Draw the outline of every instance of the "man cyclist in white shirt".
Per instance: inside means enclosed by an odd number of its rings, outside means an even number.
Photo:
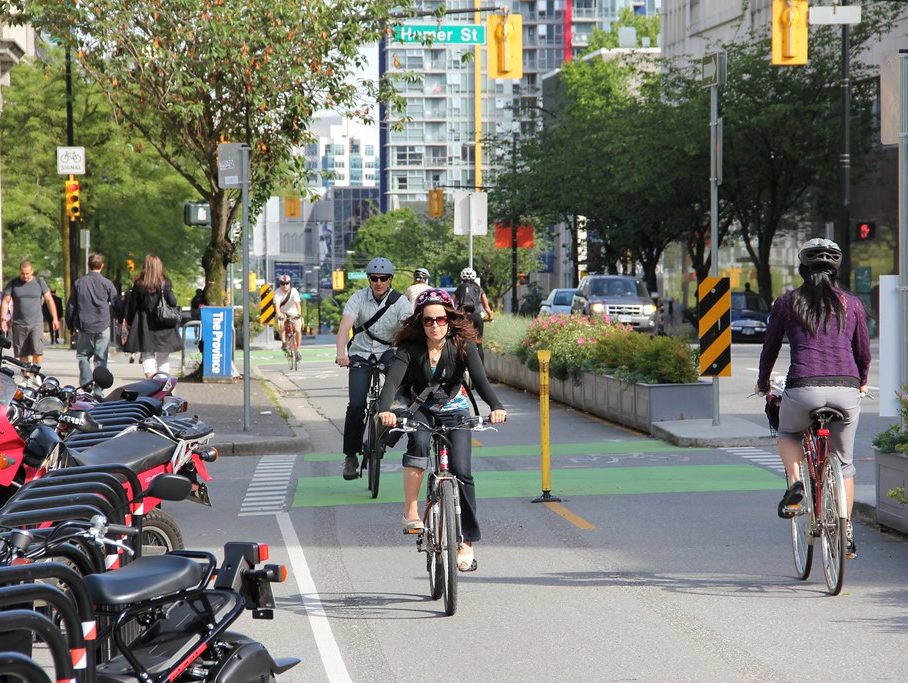
[[[430,274],[428,270],[424,268],[416,268],[413,273],[414,283],[406,289],[405,294],[412,305],[420,293],[430,288],[429,282],[430,278]]]
[[[282,344],[282,349],[286,349],[286,343],[284,321],[289,318],[293,327],[297,351],[297,361],[299,357],[299,349],[301,345],[302,333],[302,327],[301,300],[298,290],[292,286],[291,277],[287,274],[282,274],[279,279],[279,286],[275,296],[278,307],[278,318],[279,332]]]
[[[372,370],[367,366],[356,367],[356,362],[378,361],[388,367],[393,357],[391,344],[403,321],[412,315],[413,311],[409,300],[399,292],[392,289],[394,266],[388,259],[379,257],[371,260],[366,268],[370,286],[354,293],[346,303],[336,338],[336,363],[342,367],[349,367],[348,401],[343,436],[343,451],[345,455],[343,478],[349,480],[357,479],[359,464],[357,454],[362,451],[365,415]],[[348,342],[351,330],[354,336]]]

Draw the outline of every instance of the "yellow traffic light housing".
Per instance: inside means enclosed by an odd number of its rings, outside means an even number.
[[[428,213],[431,218],[439,218],[444,216],[444,191],[441,189],[430,189],[428,195],[429,200],[428,205]]]
[[[335,291],[340,291],[344,290],[345,284],[345,274],[343,270],[333,270],[332,273],[332,289]]]
[[[808,60],[808,0],[773,0],[772,13],[772,65],[805,65]]]
[[[491,15],[488,20],[487,30],[488,36],[488,48],[487,53],[488,77],[492,79],[521,79],[523,74],[522,17],[519,13],[505,15]]]
[[[298,196],[285,196],[285,218],[297,218],[301,217],[301,198]]]
[[[67,219],[71,222],[78,221],[81,215],[80,192],[80,182],[71,175],[65,182],[65,212]]]

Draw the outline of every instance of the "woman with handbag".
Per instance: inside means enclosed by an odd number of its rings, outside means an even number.
[[[139,353],[146,379],[151,378],[157,373],[169,374],[169,354],[181,350],[181,343],[177,329],[180,319],[176,298],[172,290],[172,283],[166,276],[161,259],[153,254],[148,254],[129,294],[125,322],[127,330],[126,352]]]

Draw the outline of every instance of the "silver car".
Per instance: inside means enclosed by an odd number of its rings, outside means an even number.
[[[539,316],[546,315],[570,314],[573,297],[577,290],[571,289],[556,288],[550,291],[545,300],[541,303],[539,311]]]
[[[572,302],[572,312],[588,315],[599,315],[608,314],[612,321],[632,326],[635,331],[650,333],[656,333],[656,306],[648,291],[644,282],[631,276],[609,275],[588,275],[582,279]]]

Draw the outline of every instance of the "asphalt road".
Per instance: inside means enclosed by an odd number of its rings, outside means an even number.
[[[680,449],[553,403],[552,408],[553,493],[564,500],[561,509],[529,502],[540,493],[538,402],[535,396],[499,387],[510,418],[498,433],[483,433],[473,451],[483,537],[476,547],[479,572],[461,576],[459,612],[446,618],[441,603],[429,600],[424,558],[400,532],[399,448],[386,456],[380,498],[372,502],[364,481],[342,482],[339,445],[346,399],[346,375],[322,353],[310,347],[284,404],[308,415],[313,453],[224,458],[211,467],[214,510],[186,503],[174,507],[189,546],[216,548],[227,538],[259,540],[272,544],[272,561],[287,562],[292,578],[276,588],[279,606],[273,622],[244,620],[233,629],[259,636],[274,655],[294,654],[304,661],[281,681],[561,680],[789,680],[851,677],[861,680],[902,680],[908,673],[904,631],[908,624],[908,545],[904,539],[859,523],[856,530],[860,557],[847,563],[844,594],[828,597],[819,565],[805,583],[794,578],[787,524],[774,515],[783,482],[774,458],[719,449]],[[723,413],[760,416],[760,401],[750,398],[757,347],[735,347],[735,377],[721,384]]]

